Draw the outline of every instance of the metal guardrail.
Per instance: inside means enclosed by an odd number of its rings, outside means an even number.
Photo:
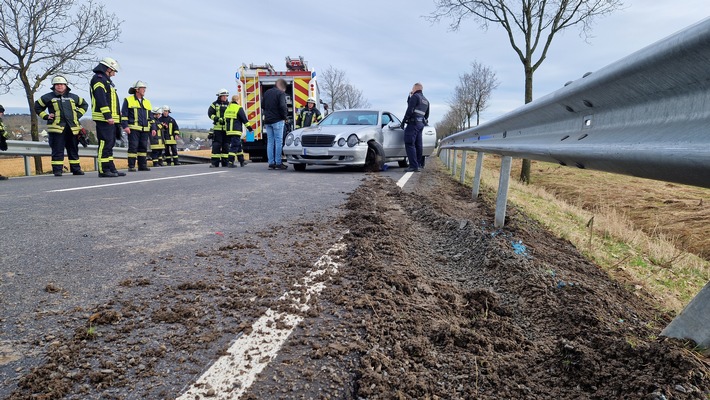
[[[512,156],[556,163],[563,165],[710,188],[710,60],[710,19],[706,19],[600,70],[568,84],[563,88],[488,123],[445,138],[440,143],[440,156],[456,176],[457,151],[464,151],[462,167],[465,168],[466,151],[478,151],[473,191],[474,199],[478,196],[483,153],[503,155],[496,205],[495,224],[499,228],[504,224]],[[701,347],[710,348],[710,282],[663,332],[663,336],[694,339]],[[466,171],[462,171],[460,179],[464,179]]]
[[[15,141],[9,140],[8,142],[8,150],[0,153],[0,155],[24,156],[25,175],[31,175],[31,157],[38,156],[51,156],[51,148],[47,142],[21,141]],[[98,169],[97,161],[98,149],[98,145],[90,145],[85,148],[79,145],[79,157],[89,157],[94,158],[95,168]],[[179,162],[186,164],[196,164],[207,163],[211,160],[208,158],[195,156],[179,153]],[[113,152],[115,159],[127,159],[127,148],[123,147],[114,147]]]
[[[457,150],[472,151],[558,163],[564,165],[710,188],[710,61],[710,19],[706,19],[602,69],[568,84],[563,88],[490,122],[445,138],[439,144],[445,153]]]

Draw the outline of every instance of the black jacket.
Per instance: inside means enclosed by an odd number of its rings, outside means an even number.
[[[262,107],[264,124],[272,124],[280,121],[284,121],[288,119],[288,111],[285,93],[277,88],[273,87],[265,92],[262,99]]]
[[[424,96],[421,90],[418,90],[411,95],[408,100],[408,107],[404,116],[404,122],[413,123],[417,118],[424,119],[429,119],[429,102]]]

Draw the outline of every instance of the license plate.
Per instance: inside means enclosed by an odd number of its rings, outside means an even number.
[[[315,156],[324,156],[328,155],[328,148],[304,148],[303,151],[303,155],[306,156],[310,155]]]

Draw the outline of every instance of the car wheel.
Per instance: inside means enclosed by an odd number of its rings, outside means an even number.
[[[400,168],[405,168],[409,166],[407,159],[403,159],[398,161],[398,164]]]
[[[378,172],[382,170],[384,165],[384,160],[385,156],[383,147],[378,143],[374,141],[370,141],[368,144],[368,149],[365,164],[365,170],[368,172]]]
[[[294,170],[297,171],[305,171],[307,166],[307,164],[293,164]]]

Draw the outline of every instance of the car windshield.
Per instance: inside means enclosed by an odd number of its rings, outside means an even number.
[[[378,121],[378,111],[336,111],[327,116],[319,125],[377,125]]]

